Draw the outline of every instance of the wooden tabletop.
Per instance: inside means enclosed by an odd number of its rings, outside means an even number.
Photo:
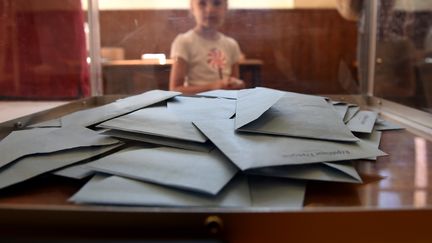
[[[107,61],[102,63],[102,66],[106,67],[125,66],[163,66],[167,65],[169,66],[173,64],[174,60],[172,59],[166,59],[166,62],[164,63],[156,59],[131,59],[129,60],[121,60]],[[258,59],[246,59],[239,62],[239,65],[257,66],[261,66],[264,64],[262,60]]]

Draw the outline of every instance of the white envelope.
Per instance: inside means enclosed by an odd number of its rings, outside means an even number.
[[[165,137],[155,136],[145,134],[130,132],[115,130],[109,129],[101,133],[101,134],[117,138],[120,138],[135,141],[143,142],[151,144],[160,145],[177,148],[180,148],[195,151],[209,152],[214,149],[214,145],[208,141],[204,143],[199,142],[195,142],[178,139],[174,139]]]
[[[218,98],[192,97],[187,97],[177,96],[167,102],[168,111],[172,112],[191,121],[195,120],[208,119],[228,119],[234,116],[236,107],[236,101],[234,100]]]
[[[372,133],[361,133],[357,134],[358,137],[371,146],[377,148],[379,148],[380,143],[382,135],[382,132],[374,130],[373,129]],[[365,158],[368,160],[377,160],[377,157],[371,157],[369,158]]]
[[[347,113],[349,106],[346,104],[339,103],[337,104],[333,104],[333,107],[339,116],[342,120],[344,119]]]
[[[93,125],[131,112],[140,109],[160,102],[171,98],[181,94],[180,92],[167,91],[157,90],[152,90],[139,95],[137,95],[118,100],[112,103],[101,106],[72,113],[62,117],[61,120],[63,126],[71,126],[69,125],[78,126],[88,126]]]
[[[215,196],[189,191],[185,191],[159,185],[136,180],[123,177],[115,176],[106,177],[106,176],[97,175],[75,194],[68,200],[77,203],[94,204],[127,205],[159,206],[192,207],[206,206],[211,207],[242,207],[250,205],[249,187],[246,178],[240,177],[233,179],[219,194]]]
[[[347,112],[343,120],[345,124],[346,123],[348,122],[359,112],[360,108],[358,106],[350,104],[348,108]]]
[[[377,118],[374,128],[375,130],[380,131],[397,130],[406,129],[402,126],[383,119]]]
[[[0,168],[12,162],[25,156],[51,153],[69,149],[93,146],[113,145],[119,143],[119,141],[110,137],[101,135],[94,131],[83,127],[65,127],[63,128],[38,128],[27,130],[14,131],[6,137],[0,142]]]
[[[277,136],[247,133],[239,133],[234,131],[234,121],[230,120],[212,120],[210,121],[198,121],[194,123],[226,156],[242,170],[263,167],[283,165],[309,164],[314,163],[350,160],[386,155],[385,153],[375,148],[369,146],[361,141],[354,143],[338,142]]]
[[[238,93],[238,97],[236,107],[235,129],[237,129],[257,119],[265,112],[271,107],[281,98],[285,95],[285,92],[277,90],[265,88],[257,87],[258,88],[240,90]]]
[[[169,111],[165,106],[158,106],[142,109],[134,112],[105,122],[99,125],[98,127],[106,128],[116,130],[132,132],[164,137],[202,143],[206,142],[207,138],[198,130],[194,126],[191,121],[174,113]]]
[[[287,92],[275,91],[265,89],[252,92],[249,91],[243,96],[239,94],[236,117],[236,128],[238,131],[259,133],[298,137],[319,139],[326,140],[354,142],[358,140],[343,122],[342,119],[330,104],[322,97],[292,93]],[[258,99],[254,102],[260,102],[263,98],[263,106],[257,106],[251,101]],[[268,109],[264,112],[262,112],[264,108]],[[249,117],[245,120],[243,117]],[[250,106],[245,105],[249,103]],[[255,118],[253,120],[248,118]]]
[[[85,164],[74,165],[52,172],[52,174],[59,176],[64,177],[81,180],[82,179],[86,178],[95,174],[96,172],[85,163]]]
[[[302,165],[294,165],[286,166],[270,167],[247,170],[246,173],[251,174],[267,176],[306,180],[323,181],[337,182],[356,183],[362,183],[362,179],[357,172],[352,162],[343,162],[339,163],[335,162],[327,163],[322,163]]]
[[[213,90],[209,91],[203,92],[197,94],[197,95],[207,97],[214,97],[230,99],[237,99],[238,94],[238,90]]]
[[[164,147],[139,149],[128,151],[121,151],[117,153],[103,158],[88,165],[94,170],[105,173],[127,177],[163,185],[197,191],[214,195],[218,193],[234,176],[238,170],[220,151],[216,149],[209,153]]]
[[[362,110],[358,112],[357,112],[355,116],[347,123],[347,125],[351,131],[361,133],[372,133],[378,114],[376,112],[370,111]]]
[[[255,177],[247,178],[243,176],[236,176],[217,196],[212,196],[186,191],[178,190],[162,186],[126,178],[115,176],[108,177],[100,176],[96,176],[79,191],[68,200],[77,203],[131,205],[181,207],[232,207],[239,208],[258,207],[266,209],[270,208],[289,209],[302,209],[305,192],[305,183],[296,181],[262,177]]]
[[[31,125],[27,126],[27,128],[57,128],[62,127],[62,123],[61,118],[58,118],[54,119],[46,121]]]
[[[0,169],[0,189],[22,182],[42,174],[48,172],[76,163],[84,161],[106,153],[116,148],[121,145],[111,145],[107,146],[88,147],[63,151],[55,153],[39,155],[35,155],[21,159],[7,166]]]

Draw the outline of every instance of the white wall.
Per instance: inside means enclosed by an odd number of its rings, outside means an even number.
[[[432,0],[397,0],[396,2],[396,6],[394,6],[398,9],[400,9],[412,11],[424,11],[426,10],[430,12],[431,10],[432,12]]]
[[[99,4],[100,10],[115,10],[138,9],[189,9],[189,0],[99,0]],[[294,4],[294,0],[230,0],[229,2],[230,8],[235,9],[250,9],[271,8],[275,9],[282,8],[293,8]],[[84,9],[87,9],[87,0],[82,0],[83,5]]]
[[[229,0],[230,8],[235,9],[281,9],[304,8],[335,8],[335,4],[336,0]],[[115,10],[138,9],[189,9],[189,0],[99,0],[100,10]],[[396,0],[396,9],[404,9],[414,11],[423,11],[425,10],[432,11],[432,0]],[[87,9],[87,0],[81,0],[84,9]]]
[[[317,8],[321,9],[332,8],[336,8],[336,0],[294,0],[294,4],[295,8]]]

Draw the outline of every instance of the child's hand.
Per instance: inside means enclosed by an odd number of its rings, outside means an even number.
[[[213,89],[221,89],[232,90],[241,89],[245,88],[245,84],[242,80],[235,78],[231,77],[227,79],[220,80],[214,83],[214,85]]]
[[[244,81],[241,80],[233,77],[230,77],[228,80],[228,89],[243,89],[245,88],[245,84]]]

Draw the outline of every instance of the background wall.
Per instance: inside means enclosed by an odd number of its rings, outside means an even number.
[[[268,0],[264,1],[238,0],[230,0],[229,3],[231,9],[282,9],[305,8],[335,8],[335,0]],[[130,10],[135,9],[189,9],[189,0],[130,0],[126,1],[122,0],[99,0],[100,10],[115,10],[126,9]],[[82,0],[82,3],[85,9],[87,9],[87,0]]]
[[[84,14],[79,0],[1,0],[0,5],[0,99],[73,99],[89,95],[90,90],[88,76],[88,70],[86,60],[87,56],[85,42],[85,36],[83,28],[84,22]]]
[[[336,0],[268,0],[264,1],[238,0],[230,0],[230,8],[235,9],[300,9],[304,8],[321,9],[334,9],[336,6]],[[99,0],[99,6],[101,10],[122,10],[145,9],[189,9],[189,0],[111,0]],[[394,0],[395,2],[396,9],[403,10],[407,10],[420,11],[429,10],[432,8],[432,4],[430,1],[418,0]],[[81,0],[83,8],[87,9],[87,0]],[[35,1],[44,1],[42,0],[32,0]]]
[[[269,10],[249,9],[236,9],[230,11],[222,31],[238,41],[247,58],[257,58],[264,61],[262,72],[263,85],[280,89],[309,93],[342,93],[347,92],[339,82],[339,66],[342,61],[352,70],[355,60],[357,28],[355,23],[346,21],[341,18],[336,10],[330,9],[273,9]],[[125,48],[125,59],[139,59],[143,53],[164,53],[169,55],[170,47],[172,41],[178,33],[184,32],[191,28],[194,23],[187,10],[125,10],[121,11],[100,11],[101,36],[102,46],[113,46]],[[168,77],[165,73],[164,80]]]

